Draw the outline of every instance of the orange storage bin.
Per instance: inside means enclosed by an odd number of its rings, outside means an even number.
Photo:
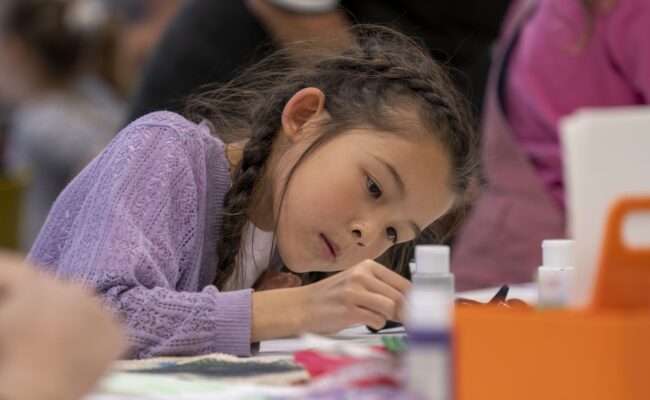
[[[554,311],[481,307],[457,307],[455,315],[454,345],[455,365],[455,400],[512,400],[587,399],[591,400],[650,399],[650,249],[627,249],[620,238],[624,218],[634,211],[650,211],[650,198],[631,198],[622,200],[613,207],[608,222],[601,255],[597,282],[591,305],[584,310]]]

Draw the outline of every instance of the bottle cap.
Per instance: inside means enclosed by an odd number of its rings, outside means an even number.
[[[553,267],[562,268],[575,266],[575,241],[566,239],[559,240],[544,240],[542,244],[543,261],[541,266],[545,267]]]
[[[415,261],[410,261],[409,263],[409,267],[410,273],[411,275],[415,273],[416,273],[417,269]]]
[[[449,246],[443,245],[419,245],[415,247],[416,269],[416,273],[419,275],[427,274],[434,275],[443,275],[448,274],[450,269],[449,262],[449,255],[450,253]]]

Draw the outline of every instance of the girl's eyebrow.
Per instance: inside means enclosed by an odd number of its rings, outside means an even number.
[[[375,154],[370,154],[378,161],[389,171],[395,182],[402,198],[406,195],[406,188],[404,183],[400,175],[395,168],[395,167]],[[409,221],[410,226],[414,232],[416,237],[420,235],[422,231],[416,223],[412,221]]]

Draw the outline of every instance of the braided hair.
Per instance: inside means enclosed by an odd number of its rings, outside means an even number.
[[[188,109],[193,119],[207,119],[226,144],[248,137],[241,161],[234,172],[233,183],[226,195],[223,210],[223,225],[217,244],[218,265],[214,284],[221,289],[242,271],[238,266],[242,236],[252,204],[262,187],[271,150],[280,129],[282,112],[289,99],[298,91],[307,87],[319,88],[325,95],[325,110],[329,117],[319,124],[320,135],[302,155],[289,173],[285,189],[294,171],[318,146],[339,133],[352,128],[366,127],[397,134],[405,128],[399,110],[415,111],[422,129],[418,133],[434,137],[443,146],[451,161],[451,187],[460,200],[453,211],[427,228],[429,240],[439,241],[452,231],[465,204],[465,196],[478,174],[478,141],[471,107],[452,82],[444,68],[433,60],[422,45],[392,28],[373,25],[356,25],[351,31],[357,42],[336,53],[302,44],[280,49],[241,73],[228,83],[208,90],[190,101]],[[407,265],[412,243],[393,246],[380,260],[398,272]]]

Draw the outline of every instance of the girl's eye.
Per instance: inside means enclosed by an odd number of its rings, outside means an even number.
[[[373,198],[377,199],[381,197],[382,193],[382,191],[378,184],[371,178],[367,176],[367,189]]]
[[[393,241],[393,243],[396,243],[398,240],[398,234],[395,228],[392,227],[388,227],[386,230],[387,235],[389,239]]]

